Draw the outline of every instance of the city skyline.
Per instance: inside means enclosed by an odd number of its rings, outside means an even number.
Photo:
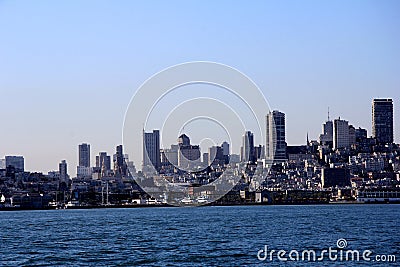
[[[304,144],[307,132],[311,139],[318,139],[321,125],[326,119],[329,106],[332,119],[340,117],[354,125],[368,130],[368,136],[372,135],[371,102],[373,98],[394,98],[394,136],[396,144],[400,142],[395,126],[400,124],[399,117],[400,111],[398,90],[400,67],[400,38],[397,33],[400,23],[396,12],[400,4],[395,1],[354,1],[350,2],[342,1],[323,3],[304,1],[300,3],[255,2],[251,5],[236,5],[223,1],[206,5],[198,3],[156,3],[123,2],[113,3],[88,1],[84,3],[43,1],[36,3],[1,1],[0,9],[1,34],[6,42],[0,43],[0,91],[5,102],[0,106],[4,124],[0,136],[0,155],[24,155],[27,169],[37,171],[55,170],[62,159],[66,159],[69,167],[78,165],[76,146],[81,143],[91,143],[92,156],[102,151],[112,152],[117,144],[122,144],[122,127],[125,110],[136,89],[150,76],[168,66],[194,60],[206,60],[219,62],[233,66],[253,79],[265,95],[272,110],[278,109],[287,115],[287,145]]]
[[[266,144],[255,142],[252,131],[246,131],[242,137],[242,142],[238,153],[229,150],[230,144],[225,141],[221,142],[221,146],[213,145],[208,147],[190,144],[190,138],[184,133],[177,138],[175,143],[170,144],[171,148],[161,146],[160,141],[160,130],[154,129],[150,132],[142,131],[143,145],[143,151],[142,160],[139,162],[130,161],[136,169],[145,166],[154,166],[157,171],[163,166],[162,157],[167,162],[174,162],[168,154],[172,152],[182,145],[192,147],[199,151],[193,159],[191,154],[184,155],[186,160],[195,160],[192,162],[204,162],[205,153],[211,159],[210,149],[215,149],[218,147],[223,149],[223,155],[229,155],[236,156],[242,161],[253,161],[264,158],[270,160],[286,161],[288,159],[286,150],[288,146],[297,146],[286,143],[286,114],[278,110],[272,110],[265,116],[266,130]],[[367,137],[376,139],[377,142],[382,144],[394,142],[394,132],[393,99],[372,99],[372,124],[373,129],[371,132],[359,126],[354,127],[350,122],[339,117],[332,120],[329,111],[327,120],[322,123],[322,133],[319,134],[319,138],[309,140],[308,131],[305,142],[301,144],[309,146],[311,141],[317,141],[322,148],[331,144],[334,149],[349,149],[356,141],[357,134]],[[67,162],[65,159],[60,159],[59,168],[60,173],[71,174],[78,177],[85,176],[92,173],[92,168],[95,167],[100,169],[105,168],[106,172],[111,170],[111,160],[106,151],[102,150],[98,151],[98,155],[92,158],[91,153],[90,143],[80,143],[78,146],[76,172],[71,171],[76,166],[68,171],[64,166],[61,172],[61,165],[66,166]],[[116,145],[116,153],[113,157],[114,172],[127,174],[127,166],[125,161],[125,157],[129,158],[129,155],[123,153],[123,145]],[[0,157],[0,169],[6,167],[7,158],[10,160],[18,159],[18,164],[24,170],[25,160],[23,155],[5,155],[3,160]],[[175,156],[177,157],[175,166],[183,167],[179,160],[180,152]],[[49,172],[53,172],[56,169],[50,169]],[[262,151],[256,152],[259,147]],[[222,147],[227,144],[227,149]],[[45,172],[43,169],[38,172]]]

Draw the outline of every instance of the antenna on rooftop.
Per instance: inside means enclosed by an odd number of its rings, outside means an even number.
[[[328,121],[330,121],[330,116],[329,105],[328,108]]]

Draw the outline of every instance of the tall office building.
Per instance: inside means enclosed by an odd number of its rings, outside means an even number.
[[[230,147],[229,142],[228,144],[225,140],[221,145],[223,151],[224,163],[227,164],[229,163],[230,159]]]
[[[159,170],[161,166],[160,147],[160,141],[159,130],[152,130],[154,131],[149,133],[143,132],[143,166],[154,166],[155,170]]]
[[[126,175],[127,173],[127,166],[124,158],[123,149],[123,145],[118,145],[116,148],[116,153],[115,153],[113,158],[114,162],[114,170],[115,174]]]
[[[287,145],[285,135],[285,113],[275,110],[268,113],[266,117],[266,138],[265,155],[266,159],[279,161],[286,160],[287,156],[286,155],[286,151]]]
[[[79,166],[84,167],[89,167],[90,169],[90,144],[82,143],[83,144],[79,145],[78,154],[79,152]]]
[[[90,167],[90,145],[85,143],[83,143],[79,145],[78,150],[78,161],[79,165],[77,167],[77,176],[80,177],[86,177],[91,176],[92,172],[91,168]]]
[[[348,121],[345,120],[341,120],[340,117],[339,118],[334,120],[333,125],[333,148],[336,149],[347,148],[350,146],[350,142],[349,129]]]
[[[250,161],[254,162],[255,161],[254,142],[254,136],[252,132],[248,131],[246,131],[242,138],[241,159],[242,162],[246,162]]]
[[[59,170],[60,178],[60,182],[67,182],[69,178],[67,169],[67,165],[66,160],[62,160],[59,164]]]
[[[372,103],[372,134],[375,139],[380,143],[393,143],[393,103],[392,99],[374,99]]]

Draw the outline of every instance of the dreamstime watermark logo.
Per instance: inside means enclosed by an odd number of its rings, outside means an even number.
[[[311,249],[301,250],[303,251],[295,250],[291,250],[289,251],[281,249],[279,250],[273,249],[269,249],[268,245],[265,245],[264,248],[258,251],[257,256],[258,260],[263,261],[269,261],[271,262],[275,260],[286,262],[287,261],[306,261],[310,262],[329,261],[353,261],[360,262],[358,261],[375,262],[396,262],[396,256],[388,254],[378,254],[374,255],[372,250],[367,249],[365,250],[347,249],[348,244],[346,239],[341,238],[336,241],[336,247],[330,247],[327,249],[317,250]]]
[[[146,80],[137,90],[133,96],[126,111],[123,128],[123,142],[125,150],[134,164],[127,167],[138,185],[154,198],[175,205],[184,205],[188,204],[199,205],[214,201],[229,192],[241,178],[240,164],[234,166],[227,161],[224,169],[218,172],[218,179],[213,179],[208,172],[202,177],[202,173],[221,153],[216,147],[221,145],[222,140],[227,142],[224,148],[240,154],[240,148],[243,144],[243,136],[246,131],[251,131],[252,137],[260,144],[265,144],[265,117],[269,111],[269,106],[262,92],[251,79],[239,71],[227,65],[211,62],[189,62],[167,68]],[[210,147],[207,153],[208,164],[204,165],[201,151]],[[262,175],[254,177],[253,183],[262,184]],[[245,143],[242,154],[249,153]],[[197,195],[203,196],[202,201],[196,201]],[[192,185],[201,178],[194,190]]]

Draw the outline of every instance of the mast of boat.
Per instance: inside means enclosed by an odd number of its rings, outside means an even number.
[[[108,206],[109,202],[109,194],[108,181],[107,182],[106,193],[106,197],[107,203],[106,203]]]
[[[102,193],[101,191],[102,195],[102,199],[101,204],[104,205],[104,186],[102,186]]]

